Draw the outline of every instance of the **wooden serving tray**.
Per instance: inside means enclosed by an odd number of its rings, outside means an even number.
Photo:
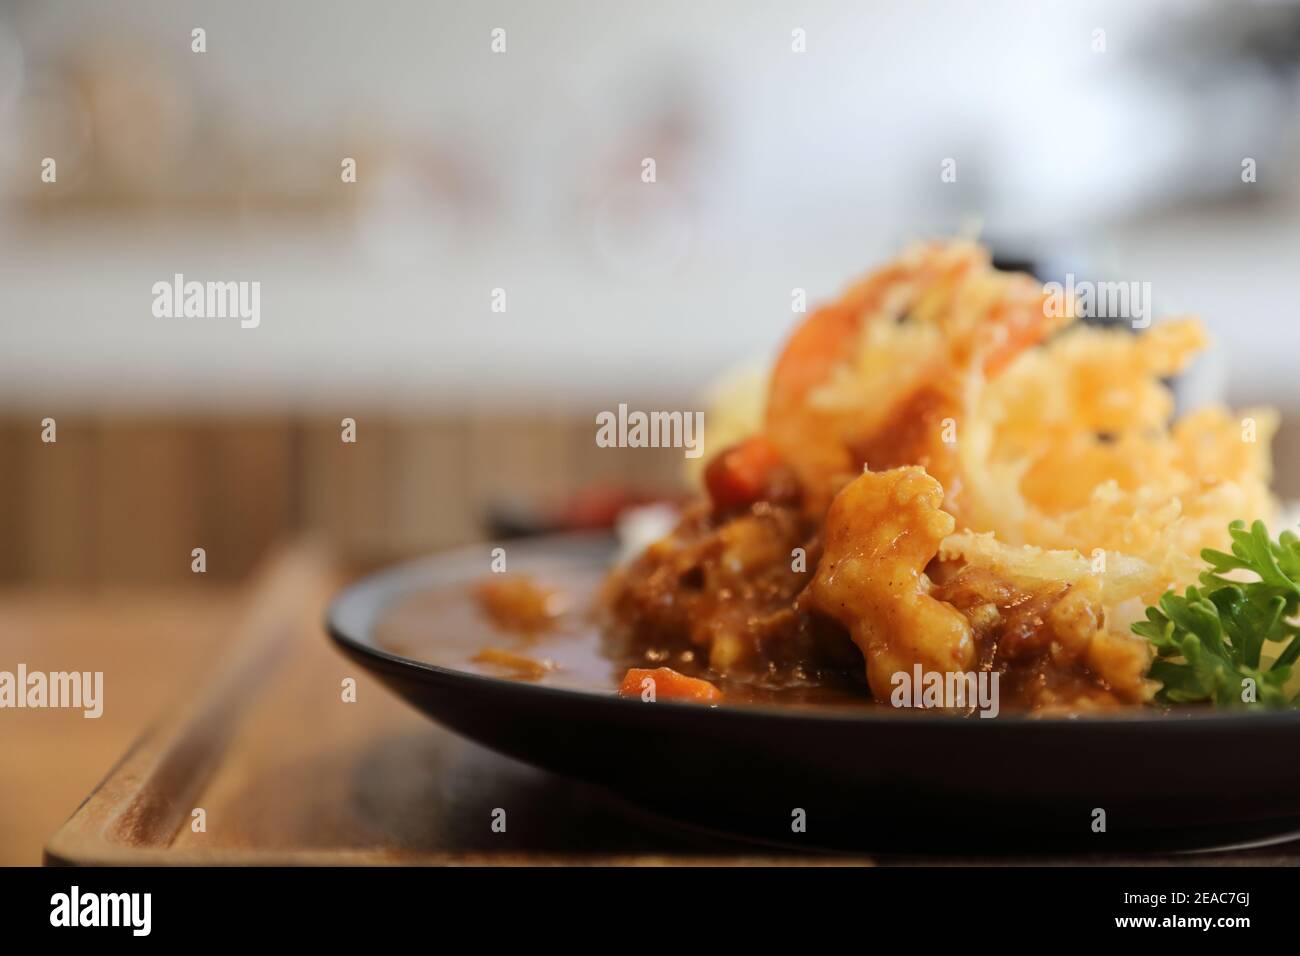
[[[1203,855],[1010,859],[802,856],[687,827],[653,816],[601,790],[539,771],[455,737],[406,706],[336,652],[322,630],[325,606],[346,577],[318,549],[301,545],[279,555],[254,582],[227,658],[212,669],[210,678],[139,739],[45,846],[46,863],[77,865],[438,865],[687,864],[1042,863],[1295,865],[1300,859],[1300,843]],[[356,679],[356,702],[343,702],[344,679]],[[506,810],[506,832],[493,832],[496,810]],[[194,810],[204,810],[204,830],[194,829]]]
[[[299,546],[273,560],[254,585],[227,660],[217,662],[205,687],[192,693],[137,741],[45,847],[46,863],[99,865],[308,864],[312,865],[795,862],[793,858],[654,818],[599,790],[544,773],[459,739],[413,711],[336,652],[321,629],[326,604],[345,578],[317,549]],[[343,680],[356,679],[356,702],[343,702]],[[496,809],[506,810],[506,832],[492,831]],[[197,808],[204,812],[204,830],[195,830]]]

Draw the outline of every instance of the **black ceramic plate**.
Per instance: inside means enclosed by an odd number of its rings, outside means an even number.
[[[1300,711],[1253,714],[1202,712],[1170,716],[1148,710],[1117,717],[1039,719],[1009,715],[986,720],[883,710],[841,711],[743,705],[712,706],[620,699],[611,690],[587,690],[514,681],[403,656],[376,642],[377,624],[394,605],[425,592],[482,580],[488,567],[488,548],[481,547],[382,572],[351,586],[336,599],[328,614],[328,630],[341,650],[432,719],[483,745],[548,770],[608,786],[628,799],[681,819],[762,839],[849,849],[961,852],[1190,848],[1271,840],[1300,831]],[[511,571],[599,574],[609,564],[613,545],[606,539],[564,537],[509,545]],[[796,836],[791,828],[801,810],[807,831]],[[1105,814],[1105,833],[1093,829],[1100,810]]]

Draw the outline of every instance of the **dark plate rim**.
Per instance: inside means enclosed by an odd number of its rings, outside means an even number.
[[[616,693],[550,686],[483,675],[421,661],[381,648],[371,638],[378,610],[419,587],[444,586],[465,579],[464,569],[469,557],[481,558],[491,547],[508,546],[513,552],[559,553],[572,559],[576,551],[611,552],[614,542],[608,534],[584,532],[548,536],[503,544],[488,542],[456,549],[382,569],[345,586],[329,603],[323,624],[328,635],[339,648],[391,672],[456,684],[488,694],[513,694],[534,698],[539,704],[549,701],[596,707],[645,707],[641,701],[619,697]],[[1210,709],[1171,713],[1150,709],[1113,715],[1039,716],[1012,713],[989,720],[926,713],[865,711],[858,713],[839,709],[751,704],[707,706],[677,701],[656,701],[655,708],[679,716],[707,714],[709,720],[774,720],[822,725],[907,726],[915,730],[921,723],[956,732],[989,732],[999,726],[1033,727],[1065,732],[1106,728],[1160,733],[1237,727],[1300,728],[1300,709],[1259,712],[1226,711]],[[988,725],[984,731],[956,730]]]

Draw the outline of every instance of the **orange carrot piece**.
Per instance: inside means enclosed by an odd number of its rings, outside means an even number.
[[[714,506],[721,509],[745,506],[761,500],[768,491],[774,474],[782,464],[782,458],[766,436],[758,435],[750,438],[724,451],[712,460],[705,471],[705,483]]]
[[[643,683],[647,678],[653,682],[654,700],[676,700],[711,703],[722,701],[723,693],[707,680],[688,677],[666,666],[655,669],[633,668],[628,670],[619,689],[619,696],[641,698],[645,689]]]

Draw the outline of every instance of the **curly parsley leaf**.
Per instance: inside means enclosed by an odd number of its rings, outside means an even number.
[[[1201,552],[1210,569],[1200,574],[1200,587],[1190,585],[1182,596],[1171,591],[1162,596],[1157,606],[1146,609],[1146,620],[1132,624],[1132,630],[1152,643],[1156,656],[1148,675],[1164,684],[1159,696],[1171,703],[1209,701],[1224,707],[1277,707],[1300,704],[1300,694],[1293,699],[1286,687],[1300,652],[1300,626],[1291,622],[1300,607],[1300,539],[1289,531],[1272,541],[1263,522],[1257,521],[1248,529],[1238,520],[1230,525],[1231,553],[1208,549]],[[1271,644],[1281,647],[1265,665],[1265,652]],[[1246,571],[1256,580],[1236,580]]]

